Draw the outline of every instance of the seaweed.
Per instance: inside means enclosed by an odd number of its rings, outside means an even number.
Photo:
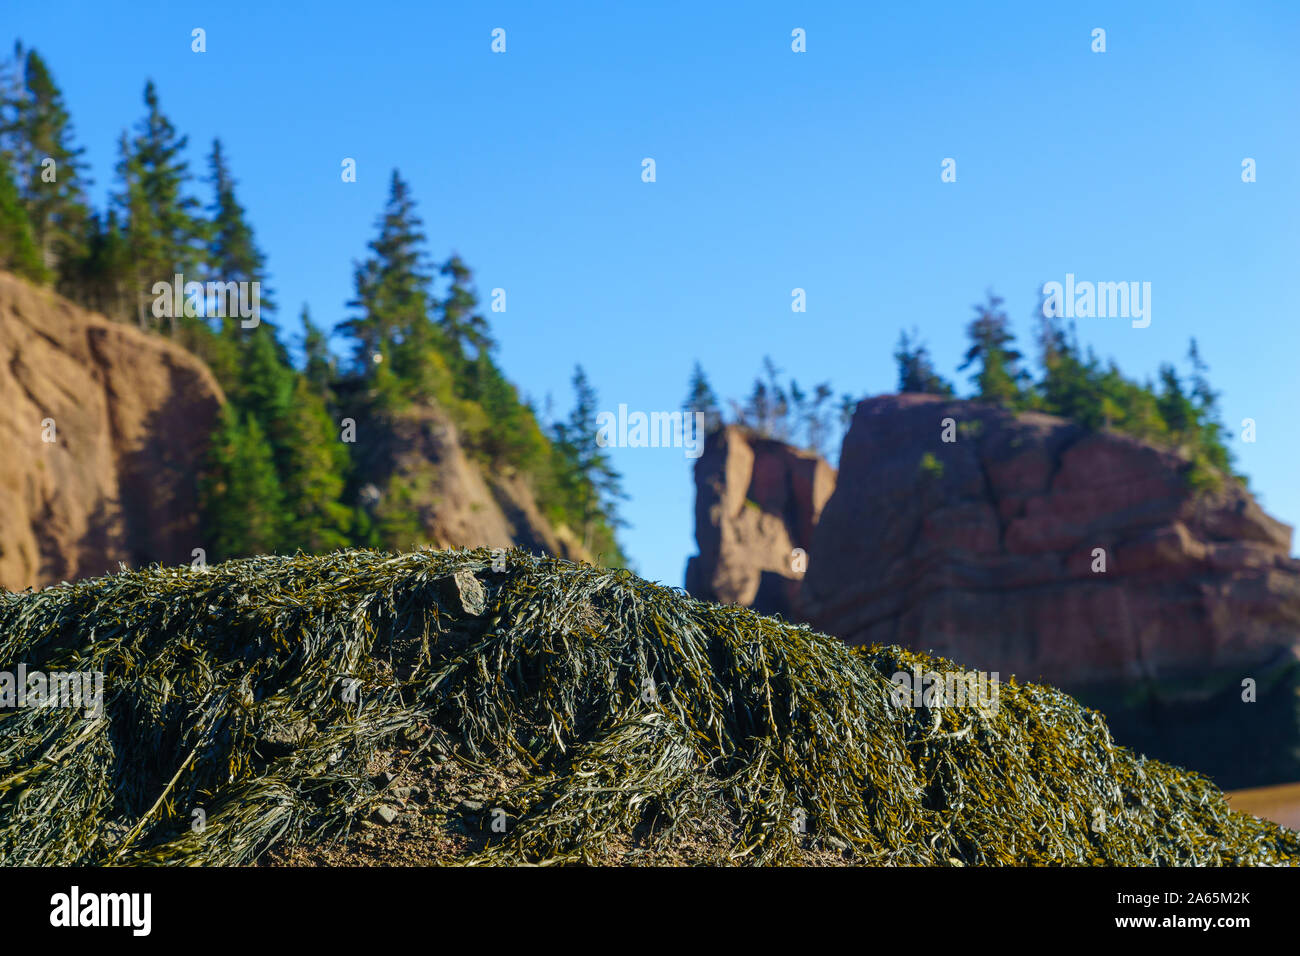
[[[920,671],[971,680],[973,673],[949,661],[895,647],[852,648],[831,637],[741,608],[699,601],[631,574],[529,554],[482,549],[252,558],[204,568],[151,567],[26,593],[0,593],[0,670],[103,673],[102,711],[42,705],[0,709],[0,863],[7,865],[234,865],[255,862],[270,849],[346,837],[383,796],[369,769],[376,755],[400,746],[473,765],[520,764],[525,772],[502,799],[510,824],[460,861],[472,864],[603,863],[635,833],[644,847],[700,838],[724,845],[726,860],[746,864],[800,863],[810,848],[833,848],[845,863],[907,865],[1174,865],[1285,864],[1300,861],[1300,834],[1230,809],[1210,780],[1115,746],[1102,716],[1051,687],[1004,681],[993,708],[899,701],[893,675]]]

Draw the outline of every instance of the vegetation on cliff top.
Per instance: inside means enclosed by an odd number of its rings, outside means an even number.
[[[255,558],[198,570],[156,567],[20,594],[0,594],[0,662],[24,661],[30,672],[102,672],[103,712],[38,705],[0,711],[0,864],[238,864],[290,848],[346,839],[389,795],[380,757],[437,753],[445,768],[515,767],[478,845],[463,862],[638,862],[667,846],[697,845],[715,862],[802,863],[812,854],[874,864],[1174,864],[1293,863],[1300,860],[1300,834],[1231,810],[1207,779],[1115,747],[1102,717],[1052,688],[1006,681],[982,708],[897,700],[896,672],[968,673],[946,661],[890,647],[850,648],[832,638],[742,609],[700,602],[618,570],[480,550]]]
[[[1028,371],[999,298],[991,293],[967,326],[968,347],[958,370],[970,369],[971,393],[963,398],[998,405],[1014,411],[1039,411],[1072,420],[1091,430],[1112,429],[1153,443],[1181,450],[1189,461],[1187,480],[1197,490],[1217,487],[1226,474],[1246,484],[1246,476],[1233,472],[1233,458],[1218,407],[1219,394],[1211,388],[1196,342],[1191,340],[1187,358],[1191,374],[1181,376],[1175,366],[1166,362],[1159,367],[1159,384],[1137,382],[1124,376],[1113,361],[1104,362],[1090,349],[1081,349],[1074,324],[1040,315],[1037,333],[1041,374],[1036,381]],[[829,457],[833,431],[847,429],[857,400],[845,393],[834,407],[829,402],[834,392],[829,383],[822,383],[807,395],[792,377],[786,384],[769,357],[745,402],[731,401],[730,421],[764,437],[790,442]],[[902,332],[894,354],[898,372],[896,391],[958,397],[955,387],[936,371],[927,346],[916,331]],[[710,431],[728,422],[702,368],[696,362],[683,409],[703,413]]]

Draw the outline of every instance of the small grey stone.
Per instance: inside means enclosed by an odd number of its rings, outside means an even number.
[[[470,616],[479,616],[485,611],[487,601],[485,592],[480,582],[468,571],[462,570],[443,580],[442,587],[443,596],[449,600],[455,608]]]
[[[482,802],[468,799],[460,800],[460,806],[461,808],[471,812],[477,812],[482,810],[484,805]]]
[[[400,814],[398,810],[390,806],[381,804],[374,811],[373,817],[378,822],[386,824],[392,824],[397,820]]]

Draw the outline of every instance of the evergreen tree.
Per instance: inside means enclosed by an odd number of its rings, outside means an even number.
[[[5,160],[0,156],[0,268],[7,269],[36,282],[44,282],[48,277],[32,228]]]
[[[328,396],[337,373],[335,360],[329,349],[327,338],[323,330],[312,322],[308,306],[304,303],[300,318],[304,331],[303,347],[304,351],[304,375],[315,393],[323,397]]]
[[[84,188],[91,183],[84,174],[83,148],[74,145],[72,125],[64,100],[45,62],[34,49],[25,54],[22,85],[8,92],[0,108],[0,142],[14,169],[17,188],[25,206],[44,265],[53,272],[67,270],[73,261],[84,254],[89,211]],[[66,292],[68,282],[60,284]]]
[[[1014,340],[1006,314],[1000,310],[1002,299],[989,292],[986,304],[974,306],[978,316],[969,324],[967,331],[971,344],[959,369],[963,370],[978,364],[978,370],[970,377],[976,388],[976,397],[984,401],[1015,407],[1023,401],[1027,375],[1020,368],[1021,353],[1010,346]]]
[[[259,283],[261,314],[275,313],[275,306],[266,282],[266,258],[257,245],[245,211],[235,195],[235,182],[230,172],[220,140],[214,140],[209,160],[209,182],[212,186],[214,199],[209,208],[211,221],[206,252],[207,275],[212,281]]]
[[[901,332],[899,341],[894,354],[898,367],[898,392],[903,393],[920,393],[951,396],[954,390],[934,369],[926,346],[922,343],[915,330],[910,335],[905,331]]]
[[[427,396],[436,391],[437,383],[432,380],[428,353],[433,340],[433,327],[429,318],[429,289],[431,281],[422,249],[426,239],[408,186],[395,169],[392,176],[388,202],[378,224],[379,236],[368,244],[373,254],[354,270],[356,296],[348,305],[359,313],[340,324],[340,329],[355,340],[355,369],[367,380],[380,403],[389,404]]]
[[[84,239],[85,253],[64,268],[69,297],[86,307],[118,321],[128,320],[134,315],[135,307],[130,290],[132,271],[125,234],[118,221],[116,210],[110,209],[104,217],[94,212],[87,221]]]
[[[292,400],[282,427],[287,441],[282,450],[283,461],[280,472],[280,481],[286,503],[283,550],[301,549],[309,553],[321,553],[347,547],[353,524],[353,511],[341,502],[349,466],[349,457],[321,396],[304,376],[294,376]]]
[[[1196,407],[1192,400],[1185,392],[1176,369],[1171,363],[1162,363],[1158,373],[1161,387],[1157,401],[1159,412],[1168,429],[1175,436],[1187,437],[1194,429],[1197,416]]]
[[[568,499],[575,503],[583,537],[584,547],[590,550],[596,542],[615,549],[611,531],[624,523],[617,516],[617,502],[626,497],[621,488],[621,476],[613,466],[609,455],[597,441],[597,396],[580,364],[575,370],[572,382],[575,394],[575,404],[567,422],[555,425],[555,444],[564,466],[562,477]]]
[[[517,389],[506,378],[487,352],[481,352],[476,361],[475,379],[479,384],[479,404],[490,427],[478,441],[478,451],[482,460],[495,467],[507,466],[522,470],[533,470],[543,459],[545,440],[532,409],[520,399]]]
[[[450,355],[453,360],[452,370],[457,373],[474,358],[489,353],[495,346],[486,320],[477,310],[477,298],[473,291],[471,271],[458,255],[453,254],[441,268],[441,275],[449,280],[448,293],[441,303],[440,327]]]
[[[215,561],[275,552],[281,540],[281,518],[284,508],[283,498],[270,447],[255,417],[242,418],[232,405],[227,404],[222,409],[211,439],[204,470],[199,486],[202,521],[209,558]]]
[[[205,253],[206,224],[196,214],[200,204],[185,191],[190,178],[188,163],[180,157],[188,142],[161,112],[153,81],[146,84],[144,99],[148,112],[133,139],[121,138],[118,172],[124,188],[116,199],[124,214],[127,246],[133,267],[132,293],[135,297],[138,322],[144,327],[153,284],[160,281],[171,282],[174,273],[197,278]],[[172,318],[172,331],[177,329],[177,317]]]
[[[716,430],[722,426],[722,417],[717,397],[710,384],[700,363],[695,361],[688,386],[688,394],[682,409],[689,414],[697,412],[702,413],[706,433]]]

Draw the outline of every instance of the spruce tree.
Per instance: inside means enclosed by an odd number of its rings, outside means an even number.
[[[131,292],[134,275],[125,234],[119,223],[116,210],[110,209],[104,217],[94,212],[87,223],[84,242],[85,254],[73,262],[67,273],[70,297],[87,307],[118,321],[127,321],[134,316],[136,307]]]
[[[1003,300],[989,292],[986,304],[974,306],[978,316],[968,325],[967,332],[971,344],[959,369],[964,370],[976,364],[979,369],[970,377],[976,388],[976,397],[983,401],[1015,407],[1023,401],[1027,374],[1020,369],[1021,353],[1013,348],[1014,336],[1010,331],[1008,317],[1000,309]]]
[[[304,304],[301,311],[300,320],[304,330],[303,348],[304,352],[304,375],[315,393],[323,398],[329,394],[336,375],[336,363],[329,349],[327,336],[324,331],[313,323],[308,306]]]
[[[147,82],[144,97],[147,112],[134,137],[121,139],[118,172],[123,187],[116,199],[124,214],[127,244],[133,268],[132,292],[136,301],[137,318],[142,327],[146,324],[154,282],[171,282],[175,273],[199,279],[199,266],[205,256],[206,223],[198,217],[199,202],[186,192],[190,177],[187,162],[181,158],[188,140],[179,134],[161,111],[154,83]],[[173,333],[178,326],[177,316],[172,317]]]
[[[683,411],[689,414],[697,412],[703,414],[706,433],[716,430],[722,426],[722,417],[718,399],[699,361],[695,361],[688,385],[688,393],[683,405]]]
[[[453,372],[458,373],[471,364],[476,357],[489,353],[495,346],[486,319],[477,311],[478,302],[472,287],[472,272],[458,255],[453,254],[441,268],[441,275],[449,280],[448,292],[441,302],[439,325],[452,361]]]
[[[898,393],[919,393],[949,396],[953,394],[953,387],[939,375],[934,368],[927,349],[914,329],[911,334],[905,331],[900,332],[900,338],[894,354],[898,367]]]
[[[297,376],[284,430],[290,439],[285,449],[280,480],[286,506],[283,547],[286,551],[298,549],[311,553],[321,553],[346,547],[350,544],[349,534],[353,525],[353,511],[341,502],[349,466],[349,457],[323,399],[305,377]]]
[[[7,93],[0,114],[0,142],[13,167],[18,191],[24,203],[44,265],[54,273],[70,272],[73,261],[84,254],[89,213],[84,189],[90,184],[82,158],[85,149],[75,145],[71,120],[62,95],[42,57],[34,50],[25,51],[21,85]],[[69,285],[65,280],[61,285],[66,292]]]
[[[281,542],[281,526],[284,504],[270,446],[255,417],[242,417],[231,404],[223,406],[212,435],[199,488],[201,520],[209,559],[215,561],[276,552]]]
[[[433,328],[429,318],[429,289],[431,281],[423,250],[425,236],[408,185],[394,169],[387,204],[378,224],[379,236],[368,244],[372,254],[354,271],[355,297],[348,305],[359,313],[339,325],[355,342],[354,369],[368,381],[381,404],[411,400],[431,390],[427,352],[433,341]]]
[[[274,314],[275,307],[267,282],[265,257],[257,245],[245,211],[235,195],[235,183],[228,166],[220,140],[214,140],[209,160],[209,182],[213,190],[213,201],[208,209],[211,222],[206,252],[206,269],[210,280],[218,282],[259,283],[261,314]],[[249,333],[257,328],[242,330],[242,324],[235,322],[236,329]]]
[[[0,156],[0,268],[7,269],[36,282],[45,282],[48,277],[31,225],[5,160]]]
[[[590,550],[595,542],[614,549],[612,531],[623,524],[617,514],[617,502],[625,498],[621,485],[621,475],[613,466],[609,454],[597,441],[597,396],[582,367],[577,365],[572,381],[575,394],[575,404],[567,422],[555,426],[556,447],[565,466],[563,479],[568,499],[574,503],[583,536],[584,547]]]

